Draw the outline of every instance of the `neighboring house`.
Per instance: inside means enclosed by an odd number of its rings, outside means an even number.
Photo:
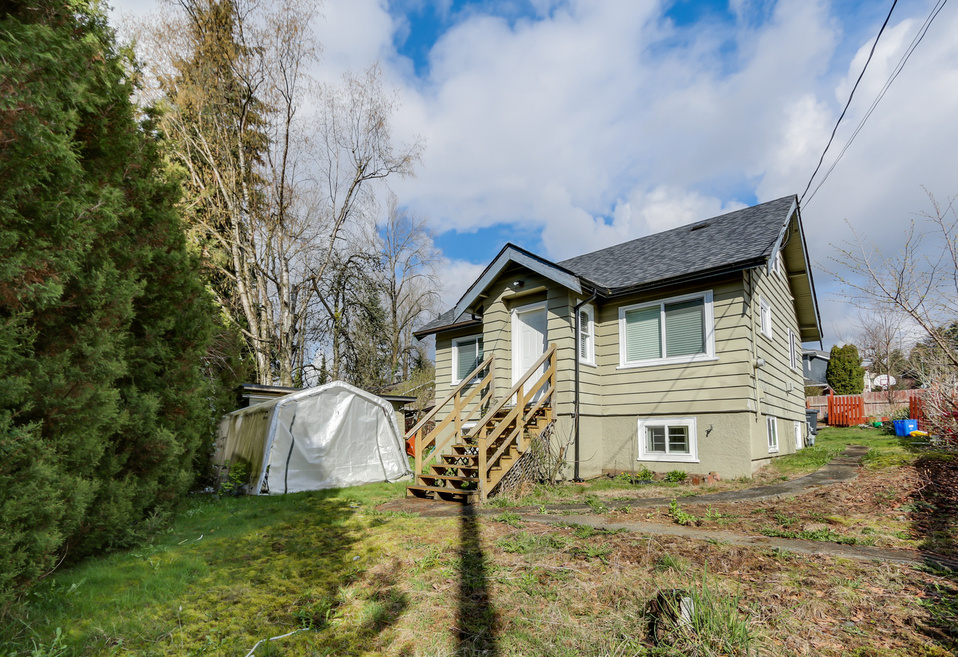
[[[825,395],[830,393],[831,389],[826,380],[826,371],[830,357],[830,353],[818,350],[806,349],[802,351],[804,382],[805,388],[818,389],[815,395]]]
[[[500,399],[552,344],[556,345],[553,412],[559,439],[576,435],[576,395],[579,405],[578,450],[565,455],[576,475],[585,478],[612,469],[681,470],[694,473],[718,472],[723,477],[747,476],[776,456],[801,448],[806,433],[801,342],[821,339],[820,319],[796,196],[790,196],[555,263],[511,244],[506,245],[454,307],[418,331],[417,337],[436,335],[436,400],[444,399],[486,357],[495,354],[491,400]],[[466,382],[457,395],[464,398],[471,384]]]

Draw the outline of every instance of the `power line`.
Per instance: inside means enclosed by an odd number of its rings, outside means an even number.
[[[810,202],[827,179],[859,133],[864,125],[901,71],[915,49],[922,40],[936,17],[948,0],[938,0],[908,48],[905,52],[879,93],[846,143],[837,157],[807,200]]]
[[[872,58],[880,38],[891,17],[898,0],[893,0],[891,8],[876,37],[864,66],[849,95],[849,97],[836,123],[826,146],[814,171],[811,176],[805,189],[800,199],[800,203],[803,201],[814,179],[821,167],[825,156],[834,138],[838,128],[848,109],[852,101],[855,92]]]

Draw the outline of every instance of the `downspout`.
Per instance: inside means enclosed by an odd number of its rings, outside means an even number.
[[[575,354],[574,361],[575,365],[574,372],[574,481],[578,482],[582,481],[579,470],[580,450],[580,424],[579,420],[580,390],[580,356],[579,352],[580,318],[579,310],[586,304],[594,300],[597,296],[597,291],[593,290],[592,295],[574,306],[574,340]],[[593,333],[593,344],[595,344],[595,337]]]
[[[749,293],[748,306],[748,317],[752,347],[752,357],[750,362],[751,368],[752,378],[754,382],[755,416],[755,423],[760,422],[761,416],[761,397],[758,364],[758,348],[754,317],[754,301],[755,285],[753,277],[754,269],[748,269],[747,273]]]

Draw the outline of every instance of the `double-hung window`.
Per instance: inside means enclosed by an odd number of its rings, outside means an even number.
[[[771,306],[762,298],[760,298],[760,323],[761,333],[770,339],[773,339],[772,316]]]
[[[639,455],[639,460],[686,462],[698,462],[697,450],[696,423],[695,418],[657,418],[638,421]]]
[[[482,336],[469,336],[452,340],[452,384],[458,384],[472,372],[483,361],[483,343]]]
[[[584,364],[595,365],[595,335],[594,310],[591,305],[586,305],[579,309],[579,332],[577,344],[578,354],[579,361]]]
[[[799,368],[799,363],[801,359],[801,349],[797,334],[791,329],[788,330],[789,338],[789,356],[791,369],[796,370]]]
[[[777,418],[770,416],[766,416],[767,429],[768,449],[769,453],[774,453],[779,451],[779,447],[777,429]]]
[[[703,293],[672,298],[654,302],[622,307],[619,311],[620,355],[620,366],[625,367],[688,362],[714,359],[714,333],[711,290]]]

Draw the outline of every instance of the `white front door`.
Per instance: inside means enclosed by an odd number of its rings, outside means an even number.
[[[512,380],[514,385],[545,352],[547,347],[547,326],[548,316],[545,304],[541,303],[514,309],[512,327],[513,363],[513,373]],[[536,378],[528,380],[529,385],[534,383],[538,376],[532,375]],[[547,364],[543,364],[541,371],[545,371]],[[538,392],[535,399],[539,397]]]

